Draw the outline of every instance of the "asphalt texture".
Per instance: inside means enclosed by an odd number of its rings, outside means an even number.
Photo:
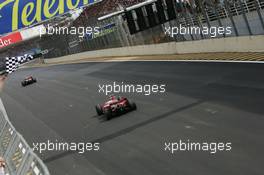
[[[89,63],[53,66],[48,67],[21,69],[9,76],[4,90],[1,96],[10,119],[19,132],[24,136],[30,145],[34,143],[51,141],[56,142],[100,142],[100,151],[88,151],[82,154],[70,151],[46,151],[42,154],[38,153],[47,165],[51,173],[57,175],[140,175],[221,175],[225,174],[240,175],[261,175],[264,171],[263,163],[264,159],[264,64],[169,62],[114,62],[110,63]],[[147,96],[143,94],[127,93],[122,94],[136,102],[138,109],[134,111],[107,121],[102,117],[97,117],[94,106],[99,103],[103,103],[108,97],[104,94],[99,92],[98,84],[110,84],[114,82],[132,84],[166,84],[166,92]],[[219,151],[213,154],[207,151],[177,151],[172,154],[165,150],[165,143],[172,142],[177,142],[181,140],[187,142],[211,143],[218,142],[232,142],[232,149],[228,151]],[[23,88],[20,83],[28,75],[33,75],[39,82]]]

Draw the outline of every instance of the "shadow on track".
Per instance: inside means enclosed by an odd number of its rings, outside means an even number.
[[[119,131],[112,134],[107,135],[98,139],[96,139],[89,142],[96,143],[102,143],[106,141],[111,140],[115,138],[126,134],[133,131],[138,128],[142,127],[149,124],[165,118],[175,113],[177,113],[193,107],[198,105],[204,102],[205,101],[198,100],[200,101],[197,101],[188,105],[181,107],[177,109],[172,110],[158,116],[152,118],[140,123]],[[53,161],[57,160],[64,157],[78,152],[79,151],[66,151],[61,153],[45,159],[44,162],[45,163],[49,163]]]

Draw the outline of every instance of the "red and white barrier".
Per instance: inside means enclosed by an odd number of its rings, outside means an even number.
[[[8,35],[1,37],[0,38],[0,49],[8,46],[19,42],[23,40],[21,35],[20,32],[14,32],[16,33],[12,33]]]
[[[8,35],[0,37],[0,49],[4,48],[6,47],[20,42],[29,40],[35,38],[39,37],[46,34],[46,27],[45,29],[44,25],[41,25],[31,28],[16,32],[8,34]]]

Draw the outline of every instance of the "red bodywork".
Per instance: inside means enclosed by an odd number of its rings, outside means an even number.
[[[110,110],[112,111],[110,112],[117,112],[124,110],[129,107],[129,103],[127,99],[128,98],[122,97],[116,97],[114,96],[109,98],[111,99],[102,105],[101,106],[101,107],[104,112]]]
[[[124,114],[124,113],[132,111],[137,109],[137,107],[135,103],[131,101],[130,102],[127,98],[123,97],[110,96],[110,97],[109,101],[106,102],[102,105],[97,105],[95,106],[98,116],[102,115],[106,116],[106,119],[109,120],[113,117],[116,116],[117,116],[120,114]]]

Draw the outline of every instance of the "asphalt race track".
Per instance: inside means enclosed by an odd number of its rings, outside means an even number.
[[[47,140],[71,142],[101,142],[100,151],[87,152],[83,154],[67,151],[63,152],[49,151],[40,155],[50,170],[51,174],[58,175],[151,175],[219,175],[229,174],[236,175],[263,175],[264,150],[264,64],[215,63],[157,62],[114,62],[110,63],[89,63],[53,66],[48,67],[21,69],[9,76],[4,91],[1,96],[10,119],[14,125],[24,136],[30,145],[37,142],[47,142]],[[98,103],[102,103],[107,97],[103,94],[98,94],[98,84],[110,84],[114,81],[138,84],[166,84],[166,93],[147,96],[140,94],[124,94],[134,100],[138,106],[138,110],[108,121],[96,116],[94,106]],[[164,143],[188,139],[193,142],[232,142],[232,150],[213,153],[199,151],[179,152],[172,154],[164,151]],[[27,75],[32,75],[37,78],[38,83],[22,88],[20,82]]]

